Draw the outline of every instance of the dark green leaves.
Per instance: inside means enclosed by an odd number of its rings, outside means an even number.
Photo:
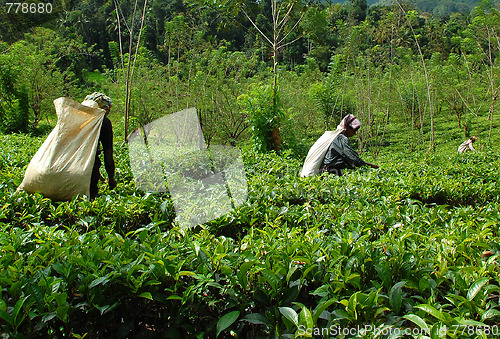
[[[399,314],[400,312],[403,300],[403,294],[402,289],[406,282],[402,281],[397,283],[393,286],[389,292],[389,298],[391,305],[393,308],[396,314]]]
[[[217,324],[217,337],[223,331],[233,324],[238,318],[241,312],[237,311],[233,311],[229,313],[228,313],[221,318],[219,320]]]

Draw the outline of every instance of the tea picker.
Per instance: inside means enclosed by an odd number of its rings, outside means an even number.
[[[342,174],[342,169],[360,167],[365,165],[374,168],[379,168],[377,165],[366,162],[360,158],[358,154],[351,146],[349,139],[356,134],[361,125],[360,121],[353,114],[348,114],[342,120],[335,131],[326,131],[315,143],[311,148],[305,160],[301,174],[302,177],[325,173],[335,174],[341,176]]]

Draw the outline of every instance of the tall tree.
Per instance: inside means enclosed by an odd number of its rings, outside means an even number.
[[[301,35],[291,40],[292,33],[297,29],[304,15],[306,7],[303,2],[296,0],[270,0],[269,5],[269,13],[263,12],[253,17],[251,9],[255,7],[255,3],[249,1],[241,0],[232,2],[227,0],[216,0],[215,5],[222,13],[232,13],[233,16],[238,16],[241,10],[247,19],[260,35],[271,50],[273,76],[272,91],[272,112],[273,116],[268,117],[269,124],[273,125],[272,132],[272,149],[278,151],[280,148],[281,139],[279,130],[281,118],[278,94],[278,55],[282,52],[283,48],[293,43],[302,37]],[[270,22],[261,19],[269,17]],[[201,1],[208,6],[209,1]],[[261,3],[266,6],[266,1]]]
[[[350,4],[348,6],[348,18],[351,23],[356,24],[361,22],[365,20],[366,18],[368,6],[366,0],[350,0]]]
[[[124,22],[128,31],[129,37],[128,60],[127,65],[127,69],[125,70],[126,90],[125,124],[125,142],[128,138],[129,123],[131,104],[131,99],[133,79],[135,67],[136,63],[142,34],[144,26],[144,22],[146,14],[147,4],[147,0],[144,0],[142,10],[139,6],[138,0],[135,0],[134,8],[130,25],[125,19]],[[114,3],[117,14],[119,31],[121,32],[121,23],[120,18],[124,18],[119,1],[115,0]],[[136,32],[136,15],[138,15],[140,22],[139,21],[140,26],[138,32]],[[122,48],[121,34],[119,35],[120,43],[120,48]],[[121,50],[121,55],[123,56],[123,50]]]
[[[261,35],[271,48],[273,64],[273,83],[272,87],[273,91],[272,101],[273,105],[273,111],[274,116],[268,118],[273,125],[272,132],[272,148],[276,151],[280,150],[281,138],[279,129],[280,127],[280,118],[278,96],[278,55],[283,48],[288,45],[297,41],[300,37],[290,41],[288,39],[291,34],[298,26],[304,15],[304,11],[299,8],[300,12],[299,17],[293,20],[294,9],[302,5],[297,1],[271,0],[271,9],[272,29],[271,34],[266,34],[263,30],[250,16],[247,11],[243,10],[248,19]]]

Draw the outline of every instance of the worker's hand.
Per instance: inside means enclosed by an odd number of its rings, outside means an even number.
[[[114,177],[112,178],[108,178],[108,185],[110,189],[114,189],[116,187],[117,183]]]
[[[374,164],[369,164],[371,168],[377,169],[380,167],[378,165]]]

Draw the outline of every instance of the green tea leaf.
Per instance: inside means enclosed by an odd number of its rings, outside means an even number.
[[[429,305],[426,304],[423,304],[415,306],[415,308],[418,308],[429,314],[433,316],[439,320],[443,322],[446,322],[446,318],[443,313],[439,311],[433,307]]]
[[[257,262],[253,261],[250,261],[248,262],[244,262],[240,267],[237,273],[237,276],[240,284],[244,290],[248,288],[248,282],[247,273],[250,268]]]
[[[61,306],[57,307],[56,314],[57,312],[57,317],[64,322],[68,321],[67,320],[67,316],[68,312],[69,311],[71,307],[70,305],[65,305],[67,306]]]
[[[273,291],[277,291],[279,282],[279,277],[272,271],[268,269],[266,269],[262,271],[262,273],[266,280],[269,284],[273,290]]]
[[[289,320],[296,326],[298,326],[298,315],[292,308],[288,307],[279,307],[279,310],[282,315]]]
[[[321,297],[325,297],[328,296],[329,292],[329,286],[328,284],[324,284],[309,294],[317,296]]]
[[[271,324],[269,320],[263,315],[260,313],[253,313],[245,316],[242,320],[246,321],[252,324],[262,325],[271,326]]]
[[[482,288],[489,282],[489,278],[484,277],[477,280],[477,281],[472,284],[467,293],[467,299],[471,301],[475,298]]]
[[[168,300],[183,300],[183,298],[179,296],[175,295],[171,295],[173,296],[169,296],[169,297],[165,299]]]
[[[221,318],[219,320],[217,324],[217,336],[218,338],[219,334],[230,326],[237,320],[240,314],[240,311],[233,311],[229,313],[228,313]]]
[[[29,297],[30,296],[26,296],[23,298],[18,300],[15,305],[12,314],[12,318],[15,325],[20,323],[17,318],[21,310],[21,309],[25,302]]]
[[[375,319],[376,319],[378,315],[382,314],[382,313],[387,311],[391,311],[391,309],[387,307],[379,307],[375,313],[373,317]]]
[[[422,329],[427,333],[431,332],[428,326],[422,318],[417,315],[413,314],[409,314],[402,317],[412,322],[416,325],[420,327]]]
[[[399,314],[402,304],[402,288],[405,284],[406,282],[405,281],[401,281],[401,282],[396,283],[391,289],[389,293],[389,299],[392,306],[393,307],[396,314]]]
[[[12,318],[8,313],[4,311],[0,311],[0,319],[2,319],[6,321],[9,325],[14,326],[14,322]]]
[[[94,306],[101,312],[101,315],[103,315],[109,312],[114,309],[121,304],[119,303],[121,302],[115,302],[115,303],[111,305],[97,306],[99,305]]]
[[[495,309],[490,309],[483,313],[481,320],[484,321],[487,319],[488,319],[495,317],[500,317],[500,311],[499,311]]]
[[[295,285],[291,287],[284,290],[280,290],[282,291],[280,295],[281,303],[283,305],[288,305],[292,303],[293,301],[297,300],[300,291],[299,289],[299,285]]]
[[[310,311],[304,304],[297,302],[293,303],[299,306],[300,306],[302,310],[299,315],[299,323],[306,326],[306,328],[313,328],[314,324],[313,323],[313,319]]]
[[[487,325],[481,322],[469,319],[463,319],[463,318],[458,321],[458,323],[461,325],[479,327],[485,326]]]
[[[257,287],[254,292],[253,295],[253,299],[256,301],[261,303],[265,305],[269,305],[271,304],[270,299],[267,293],[269,293],[266,289],[265,291],[260,288]]]
[[[196,276],[196,273],[195,273],[191,271],[180,271],[180,272],[176,274],[176,280],[180,280],[178,279],[182,276]]]
[[[357,292],[350,296],[347,306],[347,311],[350,316],[355,320],[357,319],[357,309],[356,311],[357,305],[357,296],[359,292]]]
[[[303,272],[302,277],[303,279],[307,278],[307,276],[309,273],[310,272],[314,269],[318,267],[318,265],[316,264],[314,264],[310,266]]]
[[[376,264],[375,267],[376,270],[380,279],[381,279],[386,289],[389,290],[392,284],[392,280],[390,272],[387,269],[384,265],[380,264]]]
[[[54,297],[56,301],[58,306],[62,306],[66,305],[67,301],[67,294],[66,292],[62,292],[55,295]]]
[[[320,303],[314,311],[313,319],[313,323],[316,324],[317,324],[317,322],[322,313],[331,305],[337,302],[337,300],[335,299],[330,299],[330,300]]]
[[[30,292],[31,297],[34,298],[36,303],[37,303],[38,307],[42,307],[44,304],[44,294],[38,285],[30,284],[28,288]],[[1,300],[0,302],[1,304]]]
[[[291,266],[293,267],[290,267],[288,272],[287,273],[286,278],[286,282],[289,283],[290,279],[293,274],[297,269],[297,267],[295,266]]]
[[[105,277],[101,277],[94,280],[93,280],[89,286],[89,289],[91,289],[99,285],[105,285],[109,280],[107,276]]]
[[[140,294],[139,297],[145,298],[151,300],[153,300],[153,298],[150,292],[144,292]]]

